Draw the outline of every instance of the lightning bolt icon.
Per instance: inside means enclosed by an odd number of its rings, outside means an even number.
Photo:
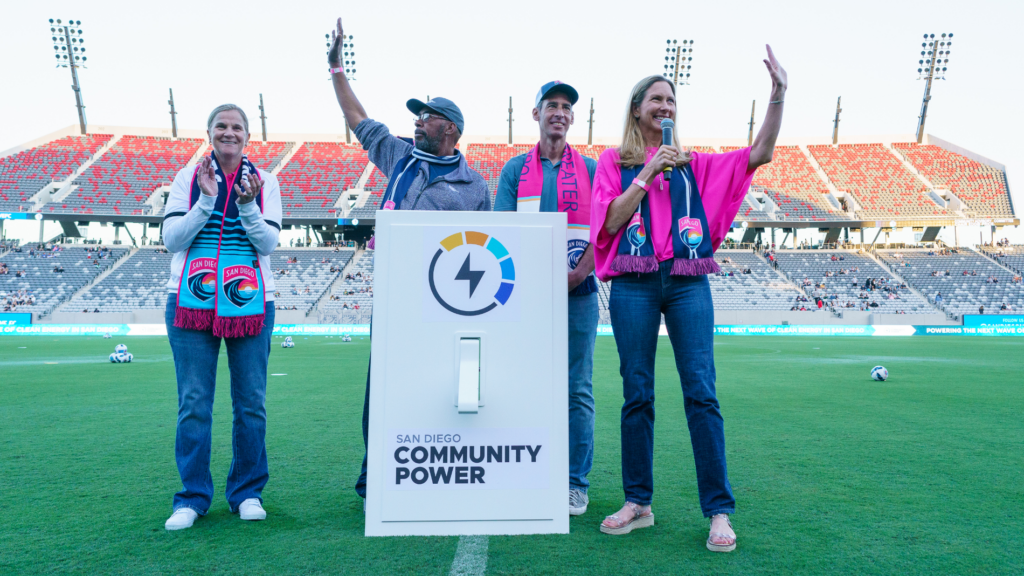
[[[458,273],[455,278],[457,280],[465,280],[469,281],[469,294],[471,298],[486,271],[474,271],[470,269],[470,255],[468,254]]]

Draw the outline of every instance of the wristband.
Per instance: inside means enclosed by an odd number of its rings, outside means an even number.
[[[333,68],[329,68],[329,73],[333,75],[334,74],[343,72],[343,68],[339,67],[335,68],[331,67]]]
[[[638,186],[646,192],[649,192],[648,184],[644,181],[639,179],[640,178],[634,178],[632,182],[634,184]]]

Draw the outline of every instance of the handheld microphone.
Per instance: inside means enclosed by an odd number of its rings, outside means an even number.
[[[670,119],[666,118],[661,121],[662,137],[662,144],[671,146],[674,142],[673,136],[674,122]],[[664,168],[663,176],[665,181],[670,181],[671,177],[671,173],[674,167],[675,166]]]

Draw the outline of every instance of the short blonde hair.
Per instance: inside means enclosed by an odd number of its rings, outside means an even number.
[[[673,83],[662,76],[653,75],[643,79],[633,87],[627,107],[622,141],[619,150],[620,159],[619,166],[638,166],[643,165],[647,162],[646,145],[638,119],[633,114],[635,108],[639,108],[651,86],[658,82],[664,82],[668,84],[674,97],[675,91]],[[683,152],[676,166],[684,166],[692,160],[688,151],[683,151],[679,143],[678,132],[674,130],[673,137],[673,145]]]
[[[238,105],[230,104],[223,104],[213,109],[208,118],[208,131],[212,131],[212,125],[217,115],[222,112],[231,111],[237,111],[242,117],[246,133],[249,133],[249,126],[247,117],[244,111]]]

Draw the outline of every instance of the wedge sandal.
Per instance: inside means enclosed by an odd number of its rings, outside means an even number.
[[[612,519],[616,525],[615,527],[606,526],[603,521],[600,527],[601,532],[611,535],[622,535],[627,534],[636,529],[654,526],[654,517],[653,512],[649,510],[645,513],[641,514],[642,507],[635,503],[626,501],[626,505],[633,511],[634,515],[632,519],[625,523],[616,515],[606,516],[605,521]]]
[[[714,552],[730,552],[736,549],[736,540],[735,536],[730,536],[726,534],[711,532],[706,543],[707,549]],[[714,538],[719,538],[732,541],[728,544],[716,544],[711,540]],[[719,514],[711,517],[711,521],[713,522],[714,518],[720,516],[724,516],[731,529],[732,526],[727,514]]]

